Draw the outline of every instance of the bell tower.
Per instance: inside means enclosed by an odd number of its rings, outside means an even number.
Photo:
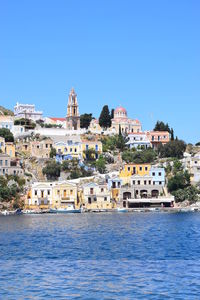
[[[69,94],[68,101],[67,111],[66,122],[66,128],[69,130],[79,130],[80,128],[80,117],[78,105],[77,99],[77,95],[74,90],[73,88],[72,88]]]

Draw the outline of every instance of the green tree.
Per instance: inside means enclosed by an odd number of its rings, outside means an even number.
[[[102,155],[100,155],[98,160],[96,162],[96,167],[98,171],[102,174],[104,174],[106,171],[106,161]]]
[[[171,133],[171,130],[167,122],[166,124],[162,121],[157,121],[157,122],[154,128],[154,131],[169,131],[167,132]]]
[[[99,125],[103,128],[109,128],[111,125],[111,118],[109,110],[108,105],[105,105],[102,110],[99,118]]]
[[[157,155],[155,151],[153,149],[149,148],[147,149],[146,149],[139,151],[128,150],[123,152],[122,157],[122,159],[128,163],[150,163],[154,162],[157,157]]]
[[[47,164],[42,170],[43,175],[46,175],[48,181],[49,180],[57,180],[59,178],[60,174],[61,168],[60,164],[54,161],[51,161],[47,163]]]
[[[186,145],[184,141],[180,140],[173,140],[175,141],[170,141],[170,142],[164,145],[160,144],[158,146],[158,151],[159,155],[161,158],[168,157],[174,157],[179,158],[179,159],[183,157],[183,153],[184,153],[186,149]]]
[[[56,155],[56,149],[52,147],[50,153],[50,158],[54,158]]]
[[[180,189],[183,189],[189,186],[190,186],[190,174],[186,171],[184,172],[180,172],[175,175],[168,180],[168,188],[169,192],[174,192]]]
[[[12,133],[9,129],[5,128],[1,128],[0,131],[0,136],[4,138],[5,138],[5,142],[14,142],[14,137]]]
[[[92,113],[89,114],[85,113],[86,114],[82,114],[80,117],[80,127],[82,128],[86,128],[87,130],[89,126],[92,119]]]

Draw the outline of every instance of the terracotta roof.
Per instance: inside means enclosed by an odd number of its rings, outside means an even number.
[[[66,121],[66,118],[58,118],[50,117],[48,118],[54,121]]]

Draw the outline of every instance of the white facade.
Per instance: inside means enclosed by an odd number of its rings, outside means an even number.
[[[35,105],[29,104],[21,104],[17,102],[16,106],[14,108],[14,114],[15,118],[25,118],[30,119],[34,121],[36,121],[42,119],[43,112],[41,111],[35,111]]]
[[[147,149],[147,148],[151,147],[151,144],[145,133],[131,133],[128,135],[129,141],[127,143],[131,149],[134,148],[143,148]]]

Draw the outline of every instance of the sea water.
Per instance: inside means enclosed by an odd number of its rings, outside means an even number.
[[[0,216],[0,299],[200,299],[200,213],[153,213],[109,213],[79,214]]]

